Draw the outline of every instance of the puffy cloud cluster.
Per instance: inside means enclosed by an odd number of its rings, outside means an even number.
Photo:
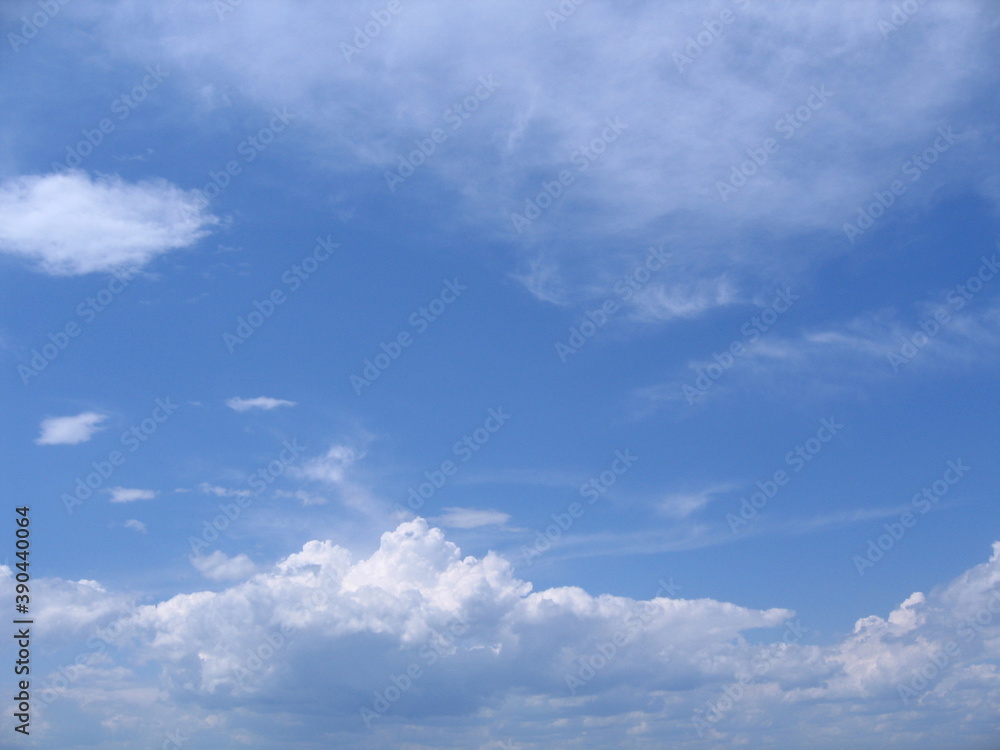
[[[265,571],[226,589],[183,594],[122,614],[124,598],[89,582],[45,582],[47,597],[56,604],[38,620],[77,637],[96,625],[107,631],[118,611],[123,651],[91,660],[54,710],[71,711],[80,700],[128,726],[130,706],[114,705],[111,692],[126,691],[153,712],[186,711],[199,732],[191,747],[207,747],[219,736],[241,735],[250,747],[287,747],[328,736],[361,748],[404,739],[433,746],[428,734],[440,729],[439,746],[470,745],[484,725],[495,726],[522,747],[551,746],[587,736],[586,746],[606,746],[627,736],[639,746],[706,747],[705,742],[791,747],[867,747],[876,736],[880,746],[937,747],[943,736],[986,741],[1000,693],[1000,542],[989,560],[929,594],[914,593],[885,619],[875,616],[859,619],[853,632],[832,645],[809,644],[809,634],[787,609],[755,610],[716,600],[676,598],[672,583],[650,583],[657,595],[644,602],[565,587],[537,591],[514,576],[510,563],[492,552],[481,558],[467,557],[437,529],[416,518],[383,535],[378,551],[356,562],[345,548],[314,540]],[[744,633],[770,628],[770,637],[746,639]],[[216,568],[240,562],[235,558],[210,561]]]

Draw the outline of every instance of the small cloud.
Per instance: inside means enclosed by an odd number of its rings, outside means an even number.
[[[189,247],[206,235],[218,219],[205,211],[195,192],[183,190],[164,180],[129,183],[116,176],[91,177],[79,169],[62,173],[13,177],[0,182],[0,252],[29,259],[37,270],[52,275],[78,275],[142,267],[161,255],[172,250]]]
[[[307,506],[324,505],[328,503],[328,498],[302,490],[291,492],[280,490],[275,493],[276,497],[289,498],[294,498],[300,500],[303,506]]]
[[[491,525],[502,526],[510,519],[510,515],[499,511],[493,510],[453,507],[443,508],[444,513],[434,520],[441,525],[450,528],[467,529]]]
[[[715,495],[734,489],[733,485],[715,485],[698,492],[684,492],[670,494],[660,501],[656,506],[659,513],[664,516],[676,519],[683,519],[704,508],[710,503]]]
[[[225,403],[230,408],[238,412],[243,412],[255,408],[266,410],[270,410],[282,406],[294,407],[297,402],[260,396],[255,398],[247,399],[236,397],[228,399]]]
[[[309,479],[339,485],[344,482],[347,470],[365,454],[348,445],[332,445],[325,455],[316,457],[307,461],[299,468],[294,468],[290,473]]]
[[[137,489],[131,489],[120,487],[113,487],[108,489],[111,494],[110,502],[115,503],[122,503],[131,502],[139,500],[150,500],[154,499],[157,493],[153,490]]]
[[[132,529],[143,534],[147,533],[147,529],[146,525],[142,522],[134,519],[129,519],[124,522],[124,527]]]
[[[210,555],[191,557],[192,564],[204,577],[214,581],[239,580],[249,577],[256,571],[256,566],[246,554],[240,554],[230,558],[223,553],[217,550]]]
[[[99,426],[108,416],[94,412],[85,412],[75,416],[49,418],[42,421],[40,426],[41,434],[34,442],[39,445],[78,444],[89,440],[93,434],[103,428]]]
[[[246,497],[252,494],[250,490],[234,489],[226,488],[203,482],[199,485],[199,489],[206,494],[211,494],[220,497]]]

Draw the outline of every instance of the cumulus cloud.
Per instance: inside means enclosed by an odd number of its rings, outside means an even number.
[[[134,519],[129,519],[124,522],[124,527],[131,529],[143,534],[147,533],[147,529],[146,525],[142,522],[138,520]]]
[[[107,490],[111,493],[110,502],[115,503],[125,503],[140,500],[150,500],[156,497],[156,491],[143,489],[132,489],[121,487],[114,487]]]
[[[39,445],[73,445],[89,441],[94,434],[104,428],[100,425],[108,416],[95,412],[86,412],[73,416],[49,418],[43,420],[40,425],[41,435],[33,441]]]
[[[38,581],[55,625],[84,638],[88,627],[109,628],[116,616],[129,636],[126,650],[100,665],[103,677],[82,676],[69,696],[124,722],[140,711],[113,700],[107,669],[132,691],[158,689],[164,709],[194,711],[206,742],[238,731],[248,746],[291,747],[322,736],[360,747],[380,747],[391,741],[430,742],[430,733],[447,732],[445,745],[477,746],[477,718],[485,711],[519,747],[545,747],[586,734],[592,746],[613,746],[628,738],[637,747],[773,746],[826,748],[892,746],[932,750],[958,735],[987,748],[1000,690],[1000,541],[987,562],[928,592],[915,592],[886,616],[861,617],[851,632],[823,645],[785,608],[754,609],[710,599],[685,599],[673,581],[649,581],[650,599],[638,600],[563,587],[533,591],[500,556],[467,557],[440,532],[419,518],[384,534],[376,552],[361,559],[327,541],[313,541],[260,573],[243,554],[230,558],[220,552],[191,561],[212,580],[252,577],[220,591],[188,593],[124,611],[128,600],[91,582]],[[156,667],[135,672],[127,660]],[[0,579],[0,596],[14,584]],[[409,683],[399,681],[415,665]]]
[[[215,551],[209,555],[192,557],[191,561],[194,567],[205,577],[214,581],[240,580],[247,578],[255,572],[256,566],[246,554],[239,554],[231,558],[220,551]]]
[[[260,396],[255,398],[245,399],[238,397],[231,398],[226,401],[226,405],[230,408],[238,412],[242,412],[256,408],[264,410],[270,410],[280,406],[295,406],[297,402]]]
[[[208,233],[208,228],[217,221],[198,206],[193,193],[186,192],[163,180],[129,183],[116,176],[91,177],[81,170],[56,174],[23,176],[9,179],[0,184],[0,251],[31,260],[37,269],[52,275],[76,275],[142,267],[158,256],[174,249],[189,247]]]

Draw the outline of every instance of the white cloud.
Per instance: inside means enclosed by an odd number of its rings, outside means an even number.
[[[193,193],[183,191],[161,179],[130,184],[115,176],[102,176],[95,179],[78,170],[60,174],[31,175],[8,179],[0,185],[0,251],[34,261],[38,269],[53,275],[74,275],[142,267],[162,253],[194,244],[216,220],[197,206]]]
[[[147,533],[147,529],[146,525],[142,522],[138,520],[134,519],[129,519],[124,522],[124,527],[132,529],[138,532],[143,534]]]
[[[294,498],[301,501],[303,506],[308,506],[323,505],[327,504],[328,499],[324,496],[302,490],[291,492],[283,490],[279,490],[275,492],[275,497],[281,497]]]
[[[997,172],[989,135],[993,124],[976,106],[994,87],[992,2],[924,3],[887,41],[878,26],[894,12],[891,0],[863,3],[804,2],[779,10],[771,3],[633,2],[590,0],[553,30],[545,6],[525,0],[464,6],[433,0],[408,7],[348,62],[337,51],[370,16],[358,6],[312,2],[242,5],[219,24],[210,7],[188,0],[170,19],[130,3],[104,20],[104,39],[117,52],[145,60],[151,54],[190,76],[189,100],[202,102],[207,79],[215,89],[238,91],[265,109],[286,101],[309,128],[298,130],[333,170],[367,170],[376,180],[439,125],[447,108],[475,92],[480,76],[492,75],[498,87],[463,123],[461,132],[421,167],[457,189],[466,216],[479,227],[512,239],[523,250],[520,279],[540,300],[583,305],[635,262],[648,241],[665,239],[677,258],[669,284],[658,280],[634,303],[650,319],[692,316],[818,266],[832,254],[850,250],[841,227],[873,193],[899,176],[904,161],[928,147],[939,127],[950,125],[962,137],[893,208],[885,223],[923,208],[941,186],[976,190]],[[521,236],[514,231],[509,217],[566,168],[576,180]],[[723,201],[716,186],[769,137],[780,147],[745,185]],[[674,58],[726,8],[735,16],[691,64],[680,71]],[[618,118],[627,128],[585,171],[578,171],[573,156],[602,133],[608,118]],[[830,94],[787,139],[776,122],[808,102],[815,87]],[[734,288],[721,292],[698,284],[731,272]],[[330,65],[331,43],[339,64]]]
[[[509,514],[494,510],[456,507],[445,507],[441,515],[433,520],[445,527],[467,529],[490,525],[503,526],[510,518]]]
[[[673,405],[686,410],[694,403],[739,395],[750,387],[765,387],[774,392],[785,394],[784,383],[802,393],[804,382],[816,393],[843,393],[869,384],[890,383],[896,379],[927,372],[963,369],[1000,359],[1000,303],[975,299],[976,306],[957,311],[942,304],[921,302],[905,313],[891,309],[873,310],[822,328],[789,333],[768,331],[752,342],[743,335],[731,339],[745,346],[729,367],[721,369],[715,361],[714,354],[723,355],[732,343],[723,339],[705,348],[705,355],[675,370],[672,380],[639,388],[634,393],[640,400],[654,406]],[[935,329],[933,337],[926,336],[921,326],[934,319],[935,312],[948,314],[947,322]],[[704,373],[716,371],[714,379]],[[738,333],[741,325],[735,324],[733,331]]]
[[[144,489],[132,489],[121,487],[113,487],[108,490],[111,493],[110,502],[115,503],[125,503],[140,500],[153,500],[156,496],[156,491]]]
[[[85,412],[74,416],[50,418],[44,419],[40,424],[41,434],[34,442],[39,445],[71,445],[86,442],[98,431],[105,428],[99,425],[106,419],[107,415],[94,412]]]
[[[236,397],[231,398],[226,401],[226,405],[230,408],[238,412],[243,412],[254,408],[258,408],[264,410],[270,410],[280,406],[295,406],[297,402],[260,396],[255,398],[247,399]]]
[[[563,587],[533,591],[499,555],[467,556],[419,518],[383,535],[378,550],[361,560],[329,542],[314,541],[256,575],[249,558],[218,553],[191,561],[212,579],[252,577],[218,592],[200,591],[127,610],[128,599],[91,582],[39,579],[40,625],[51,637],[87,639],[94,631],[128,634],[89,671],[77,674],[63,699],[49,707],[50,721],[59,722],[79,704],[127,734],[138,716],[189,714],[204,743],[238,735],[247,747],[291,748],[331,737],[356,747],[373,748],[396,744],[478,747],[486,740],[478,733],[483,713],[521,748],[551,747],[586,735],[588,748],[614,746],[698,748],[713,746],[820,748],[895,746],[929,750],[961,741],[968,747],[990,746],[1000,683],[1000,541],[989,558],[943,586],[910,595],[886,616],[861,617],[851,632],[821,646],[786,608],[754,609],[706,598],[684,599],[664,581],[649,581],[650,598],[643,601]],[[420,672],[367,730],[360,714],[414,663]],[[123,688],[131,695],[159,695],[153,703],[120,700]],[[0,579],[0,596],[9,596],[14,583]],[[127,668],[132,660],[148,665],[141,673]],[[323,705],[321,717],[308,707]]]
[[[702,509],[708,505],[716,494],[732,489],[733,485],[715,485],[696,492],[681,492],[669,494],[656,504],[656,509],[660,514],[671,518],[680,519],[685,518]]]
[[[199,485],[199,489],[204,493],[214,495],[217,497],[247,497],[253,494],[250,490],[242,489],[237,489],[227,488],[203,482]]]
[[[213,581],[239,580],[247,578],[256,571],[256,566],[248,556],[242,553],[230,558],[223,553],[217,550],[206,556],[196,556],[191,558],[192,565],[205,577]]]
[[[289,476],[321,483],[336,489],[341,500],[345,505],[368,514],[375,514],[381,504],[365,486],[353,477],[355,466],[365,455],[364,449],[344,444],[330,446],[325,454],[306,460],[299,466],[290,466],[288,472]],[[305,504],[314,504],[305,501],[306,497],[301,497]]]

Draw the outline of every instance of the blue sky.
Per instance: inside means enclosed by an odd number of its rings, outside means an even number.
[[[10,507],[31,506],[34,627],[32,735],[23,738],[5,709],[0,729],[20,746],[81,748],[544,747],[821,747],[989,748],[995,740],[1000,683],[1000,516],[995,508],[1000,298],[997,119],[997,9],[991,2],[681,2],[449,3],[173,2],[169,10],[121,0],[61,3],[4,4],[0,198],[4,480]],[[0,590],[14,601],[12,535]]]

